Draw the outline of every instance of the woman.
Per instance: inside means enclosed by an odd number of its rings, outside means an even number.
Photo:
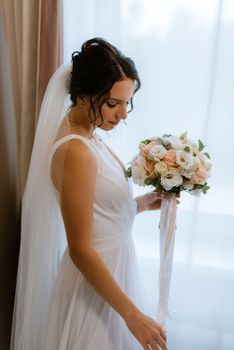
[[[147,210],[160,208],[160,194],[153,192],[134,199],[121,162],[95,133],[97,127],[107,131],[112,129],[122,120],[126,119],[128,106],[133,107],[132,102],[133,95],[140,88],[140,81],[133,61],[103,39],[95,38],[84,43],[80,52],[75,52],[72,57],[72,68],[69,89],[72,104],[64,118],[56,109],[61,102],[56,91],[58,81],[50,83],[40,115],[23,203],[22,237],[12,342],[12,349],[87,350],[98,348],[105,350],[167,349],[165,332],[160,325],[141,311],[144,306],[137,271],[137,264],[131,229],[135,214]],[[62,242],[65,233],[67,242],[64,250]],[[53,97],[47,98],[52,90]],[[51,105],[53,113],[49,109]]]

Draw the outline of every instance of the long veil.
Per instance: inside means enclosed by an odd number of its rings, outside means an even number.
[[[13,319],[11,345],[11,350],[40,350],[40,342],[43,337],[45,330],[46,313],[48,305],[49,297],[61,257],[66,247],[65,231],[60,211],[58,199],[50,178],[51,148],[55,140],[60,125],[66,114],[66,110],[68,106],[68,86],[71,70],[71,65],[59,67],[50,80],[42,103],[33,148],[28,176],[22,203],[22,212],[21,241],[14,312]]]

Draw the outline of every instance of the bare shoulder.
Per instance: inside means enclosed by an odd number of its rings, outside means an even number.
[[[78,174],[83,177],[84,176],[96,175],[97,165],[97,161],[95,156],[89,146],[83,141],[79,139],[71,139],[58,147],[55,152],[51,164],[51,178],[54,185],[57,190],[59,189],[58,183],[65,180],[72,181],[72,178],[77,176]]]

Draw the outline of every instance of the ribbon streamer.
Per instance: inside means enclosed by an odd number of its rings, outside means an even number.
[[[176,194],[172,193],[162,198],[160,220],[160,261],[159,284],[159,297],[157,313],[157,321],[161,323],[164,327],[165,324],[166,316],[169,315],[168,308],[168,302],[170,287],[172,268],[173,262],[174,246],[176,223],[176,215],[177,205]]]

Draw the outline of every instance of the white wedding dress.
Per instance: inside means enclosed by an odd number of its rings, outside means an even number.
[[[93,245],[98,252],[119,285],[135,304],[144,312],[147,308],[143,299],[138,271],[137,260],[132,234],[132,227],[136,211],[136,202],[133,197],[131,185],[125,175],[122,163],[102,141],[97,135],[92,140],[76,134],[70,134],[61,138],[54,143],[51,150],[51,157],[61,144],[75,138],[82,140],[92,151],[96,157],[98,165],[94,203]],[[106,350],[137,350],[142,348],[127,327],[124,321],[94,289],[72,262],[66,249],[61,262],[52,293],[48,313],[48,319],[44,341],[43,350],[91,350],[95,349]],[[55,189],[58,200],[58,194]]]

